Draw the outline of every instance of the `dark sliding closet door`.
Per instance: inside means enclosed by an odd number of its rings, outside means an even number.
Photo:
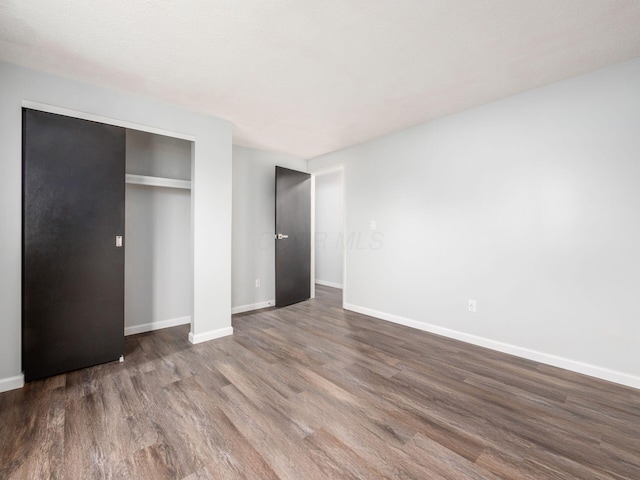
[[[42,112],[23,109],[23,367],[26,381],[30,381],[72,370],[118,359],[123,352],[124,310],[124,247],[116,247],[116,236],[124,236],[125,176],[125,132],[123,128]]]

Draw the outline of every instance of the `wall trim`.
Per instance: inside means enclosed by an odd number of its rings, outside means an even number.
[[[246,312],[275,306],[275,299],[267,301],[244,305],[232,307],[231,314],[237,314]]]
[[[343,289],[343,284],[339,283],[316,279],[315,282],[317,284],[334,288]]]
[[[43,103],[24,99],[22,101],[22,107],[34,110],[82,119],[106,124],[144,132],[166,136],[185,140],[195,142],[196,139],[194,135],[187,134],[144,125],[124,120],[112,118],[94,114]]]
[[[344,303],[344,309],[394,323],[450,338],[534,361],[619,384],[633,388],[640,389],[640,377],[562,357],[478,336],[443,327],[414,320],[356,305]]]
[[[191,323],[191,316],[184,316],[171,319],[164,320],[147,323],[139,325],[134,325],[126,327],[125,326],[124,333],[125,336],[137,334],[172,327]]]
[[[0,379],[0,393],[16,389],[21,389],[24,385],[24,375],[21,374],[17,376]]]
[[[193,344],[197,344],[223,337],[228,336],[233,334],[233,327],[226,327],[198,334],[189,333],[189,341]]]

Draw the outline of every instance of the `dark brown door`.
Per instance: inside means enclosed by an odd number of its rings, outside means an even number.
[[[59,115],[23,109],[23,370],[28,381],[118,359],[123,352],[124,310],[124,246],[116,247],[116,236],[124,236],[125,176],[125,129]]]
[[[276,306],[280,307],[303,301],[310,298],[311,226],[310,218],[311,204],[311,175],[301,172],[280,167],[276,167],[275,177],[276,205],[275,219],[276,241],[275,239]]]

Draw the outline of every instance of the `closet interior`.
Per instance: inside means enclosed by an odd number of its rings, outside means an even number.
[[[126,129],[126,155],[125,224],[126,238],[125,261],[125,335],[133,334],[187,323],[191,321],[193,284],[191,243],[191,174],[192,142],[160,135]]]

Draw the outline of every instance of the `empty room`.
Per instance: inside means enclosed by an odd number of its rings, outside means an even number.
[[[9,480],[400,479],[640,479],[640,3],[636,0],[427,0],[313,1],[309,0],[167,1],[0,1],[0,478]]]

